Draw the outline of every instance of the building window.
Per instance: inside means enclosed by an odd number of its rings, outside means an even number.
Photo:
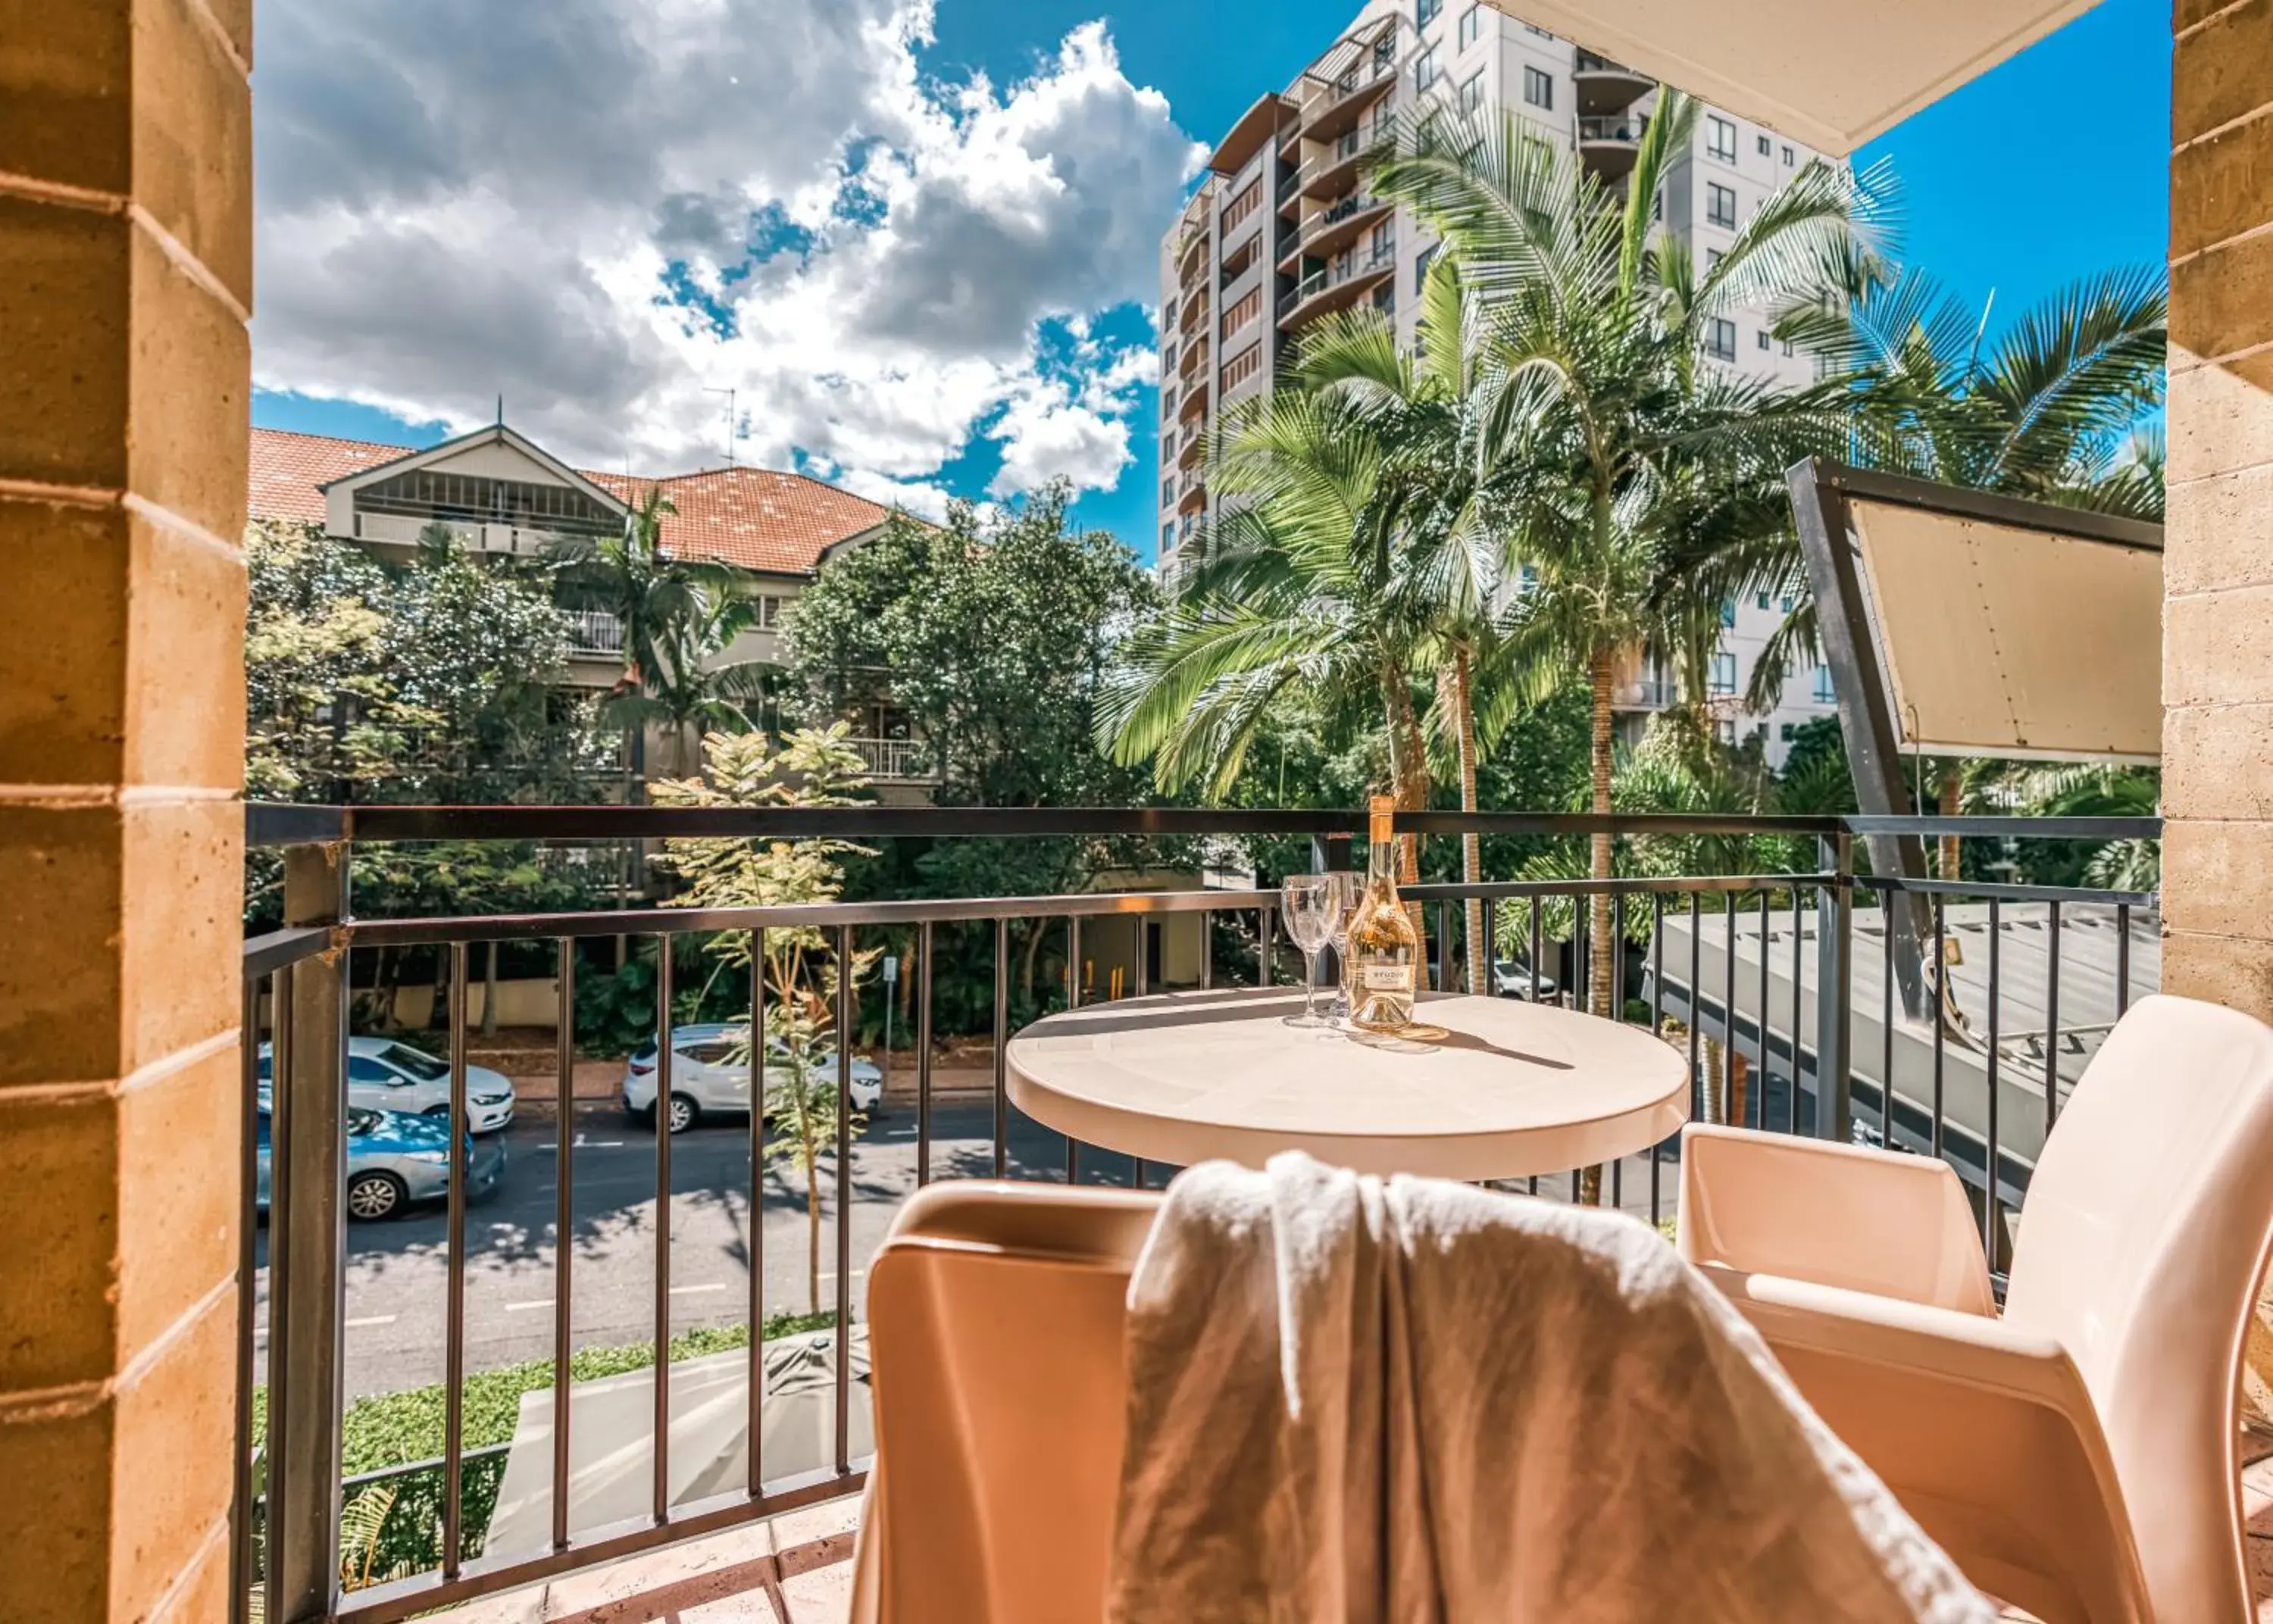
[[[1474,44],[1481,35],[1482,7],[1480,4],[1469,5],[1461,16],[1458,32],[1458,49],[1464,50]]]
[[[1716,249],[1707,249],[1707,253],[1706,269],[1708,275],[1717,269],[1720,263],[1724,257],[1723,251]]]
[[[1424,286],[1430,269],[1439,251],[1439,245],[1432,243],[1422,251],[1415,258],[1414,278],[1415,288]]]
[[[1729,120],[1716,115],[1707,117],[1707,152],[1710,156],[1723,162],[1734,162],[1737,152],[1737,132],[1735,124]]]
[[[1720,606],[1720,617],[1723,628],[1734,628],[1737,623],[1737,606],[1734,598],[1723,599]]]
[[[1219,228],[1220,232],[1227,233],[1256,212],[1262,199],[1261,177],[1257,176],[1224,208]]]
[[[1772,152],[1772,142],[1768,135],[1762,133],[1757,136],[1757,151],[1760,156],[1770,156]]]
[[[1484,72],[1480,70],[1467,79],[1460,88],[1459,103],[1462,114],[1473,116],[1482,111],[1484,101]]]
[[[1797,724],[1787,722],[1781,724],[1779,730],[1779,737],[1785,742],[1789,742],[1796,737]]]
[[[1444,0],[1416,0],[1415,13],[1416,26],[1424,28],[1435,21],[1441,13]]]
[[[1773,342],[1771,335],[1767,330],[1760,330],[1757,335],[1757,348],[1764,352],[1771,350]]]
[[[1225,311],[1220,324],[1220,335],[1227,340],[1261,314],[1263,290],[1258,284]]]
[[[1164,480],[1162,485],[1161,498],[1162,505],[1170,507],[1174,505],[1175,491],[1175,479],[1172,476]]]
[[[1816,703],[1827,705],[1836,703],[1836,696],[1831,671],[1827,665],[1819,665],[1815,668],[1813,682],[1813,697]]]
[[[1788,144],[1782,146],[1782,161],[1785,167],[1792,167],[1795,163],[1795,148]]]
[[[1175,523],[1172,520],[1161,525],[1161,550],[1166,551],[1173,550],[1175,545]]]
[[[1782,344],[1782,355],[1787,358],[1792,357],[1795,354],[1794,341],[1789,340],[1784,340]]]
[[[1437,58],[1437,48],[1432,44],[1422,50],[1414,60],[1414,75],[1416,92],[1426,92],[1435,85],[1442,75]]]
[[[1259,370],[1262,355],[1262,344],[1258,341],[1227,361],[1222,369],[1221,387],[1227,393],[1242,385]]]
[[[1737,223],[1737,198],[1733,189],[1716,183],[1707,183],[1707,216],[1709,224],[1733,228]]]
[[[1526,65],[1524,71],[1524,100],[1529,105],[1549,110],[1553,108],[1553,79],[1550,74],[1534,66]]]
[[[1766,610],[1769,608],[1770,601],[1770,595],[1765,592],[1756,593],[1756,607],[1761,610]]]
[[[1709,677],[1709,691],[1711,695],[1718,697],[1732,696],[1737,692],[1737,655],[1732,652],[1722,652],[1712,655]]]
[[[791,601],[789,597],[776,595],[762,595],[759,600],[758,629],[770,631],[776,629],[783,614]]]
[[[1731,362],[1736,358],[1737,330],[1734,321],[1724,318],[1714,318],[1711,323],[1707,352],[1714,358]]]

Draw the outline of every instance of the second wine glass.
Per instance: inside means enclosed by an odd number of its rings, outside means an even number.
[[[1302,1015],[1286,1017],[1288,1025],[1308,1028],[1324,1028],[1332,1023],[1317,1013],[1317,979],[1319,952],[1333,939],[1338,924],[1342,892],[1331,875],[1303,873],[1287,877],[1282,892],[1283,909],[1289,934],[1305,956],[1305,1006]]]

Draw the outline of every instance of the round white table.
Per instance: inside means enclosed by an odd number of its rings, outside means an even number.
[[[1514,999],[1424,994],[1415,1019],[1446,1030],[1441,1041],[1416,1042],[1287,1027],[1283,1018],[1302,1007],[1299,988],[1189,992],[1085,1007],[1046,1017],[1019,1031],[1007,1046],[1007,1090],[1012,1104],[1079,1141],[1150,1160],[1185,1165],[1220,1156],[1258,1167],[1277,1151],[1297,1148],[1332,1164],[1379,1175],[1402,1171],[1472,1181],[1563,1171],[1643,1151],[1676,1132],[1688,1118],[1689,1079],[1684,1056],[1643,1029]]]

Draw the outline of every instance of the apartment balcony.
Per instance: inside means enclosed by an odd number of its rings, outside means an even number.
[[[1306,199],[1329,198],[1348,191],[1357,175],[1359,166],[1369,146],[1365,132],[1354,129],[1335,140],[1327,149],[1305,161],[1296,176],[1296,194]]]
[[[1288,272],[1302,258],[1332,258],[1354,243],[1366,232],[1392,214],[1394,205],[1365,193],[1351,193],[1314,213],[1304,223],[1301,235],[1283,251],[1279,269]]]
[[[1212,341],[1203,334],[1186,342],[1177,364],[1177,376],[1180,383],[1188,384],[1194,374],[1203,370],[1212,352]]]
[[[1581,161],[1589,170],[1607,181],[1621,179],[1632,170],[1637,160],[1639,143],[1647,122],[1646,117],[1629,114],[1611,116],[1583,117],[1578,121],[1578,146]]]
[[[1396,269],[1396,251],[1393,240],[1362,255],[1353,254],[1340,265],[1322,269],[1305,277],[1281,298],[1278,325],[1282,331],[1292,331],[1321,316],[1348,307],[1392,279]]]
[[[607,610],[585,610],[569,611],[569,648],[572,658],[619,660],[623,650],[623,628],[619,617]]]
[[[1355,128],[1362,117],[1392,92],[1399,76],[1393,54],[1368,53],[1360,63],[1347,70],[1310,98],[1304,107],[1298,131],[1304,139],[1330,141]]]
[[[1576,110],[1582,118],[1617,115],[1655,88],[1656,80],[1597,54],[1581,49],[1577,54],[1573,76]]]
[[[923,741],[915,739],[852,737],[844,741],[860,755],[867,777],[878,783],[924,783],[938,782],[940,775]]]
[[[1197,341],[1197,335],[1204,334],[1212,306],[1206,281],[1202,279],[1186,288],[1177,329],[1179,341],[1188,344]]]
[[[428,513],[397,513],[356,509],[351,539],[374,543],[415,548],[431,537],[442,535],[469,551],[538,557],[564,538],[560,529],[502,522],[491,522]]]
[[[1178,439],[1175,459],[1177,468],[1187,470],[1197,468],[1203,459],[1207,437],[1203,424],[1194,424],[1183,430]]]
[[[274,1081],[244,1070],[241,1258],[232,1615],[389,1624],[479,1600],[481,1620],[615,1617],[776,1618],[785,1590],[799,1624],[844,1619],[859,1494],[874,1466],[866,1277],[889,1221],[912,1193],[941,1178],[1160,1189],[1175,1170],[1063,1138],[1009,1108],[991,1058],[1006,1052],[1024,935],[1076,944],[1043,966],[1082,1005],[1189,990],[1216,1007],[1285,993],[1302,965],[1272,924],[1279,894],[1190,872],[1170,889],[1113,888],[1080,895],[891,898],[791,908],[595,909],[509,919],[481,914],[297,924],[244,943],[241,979],[249,1034],[267,1037]],[[1690,1114],[1780,1134],[1872,1143],[1946,1162],[1972,1199],[1997,1267],[2026,1209],[2046,1134],[2112,1024],[2158,980],[2160,917],[2153,894],[2007,883],[1971,887],[1856,872],[1847,819],[1696,819],[1699,834],[1816,839],[1823,857],[1774,875],[1622,873],[1607,884],[1619,919],[1612,1018],[1685,1044]],[[455,1120],[469,1115],[478,942],[541,941],[554,973],[536,984],[558,1028],[626,933],[655,940],[766,929],[816,931],[832,953],[890,952],[896,967],[838,994],[836,1029],[857,1030],[905,992],[928,1037],[980,1044],[976,1062],[934,1044],[882,1083],[880,1128],[855,1116],[854,1084],[824,1091],[817,1181],[829,1205],[816,1311],[788,1327],[763,1321],[807,1291],[803,1204],[746,1201],[769,1179],[764,1126],[739,1119],[655,1137],[603,1098],[513,1126],[497,1188],[479,1204],[454,1180],[422,1229],[350,1222],[339,1068],[349,1033],[349,963],[383,950],[435,952],[444,965],[453,1014],[433,1045]],[[724,833],[712,812],[654,807],[252,807],[247,838],[299,872],[338,848],[425,841],[620,842]],[[1480,900],[1491,940],[1488,996],[1577,1008],[1588,977],[1572,925],[1602,883],[1568,877],[1412,886],[1425,985],[1467,984],[1467,906]],[[1231,817],[1339,843],[1363,826],[1352,811],[849,809],[822,815],[858,842],[1172,837],[1222,846]],[[338,1464],[353,1403],[400,1389],[407,1366],[369,1296],[416,1268],[432,1270],[431,1409],[448,1415],[433,1453],[348,1474]],[[1692,839],[1684,823],[1440,812],[1413,815],[1433,840],[1476,826],[1497,835]],[[1670,1219],[1683,1165],[1672,1138],[1604,1168],[1604,1201],[1649,1224]],[[2158,836],[2156,819],[1909,819],[1906,833],[2054,841]],[[564,1038],[518,1084],[530,1098],[572,1099],[578,1061]],[[756,810],[735,815],[752,838],[829,833],[810,812]],[[920,772],[907,740],[856,740],[878,776]],[[1889,934],[1910,903],[1932,901],[1933,955]],[[716,1035],[679,1029],[667,1049],[676,1066],[704,1067]],[[1579,1196],[1579,1170],[1542,1173],[1517,1189],[1551,1201]],[[934,991],[977,954],[982,996],[951,1005]],[[1904,1016],[1896,981],[1917,972],[1932,981],[1922,1018]],[[603,1321],[647,1338],[643,1353],[593,1342]],[[455,1396],[509,1379],[518,1403],[461,1403]],[[556,1254],[545,1233],[557,1222],[577,1243]]]
[[[1202,467],[1189,469],[1179,475],[1177,511],[1180,514],[1196,513],[1204,509],[1207,499],[1205,468]]]
[[[1201,369],[1184,385],[1177,415],[1180,423],[1188,423],[1204,415],[1211,400],[1212,379],[1210,369]]]

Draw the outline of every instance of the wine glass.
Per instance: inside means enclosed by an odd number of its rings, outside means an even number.
[[[1303,953],[1306,964],[1304,1011],[1301,1015],[1287,1017],[1287,1025],[1320,1029],[1332,1023],[1317,1013],[1317,977],[1318,953],[1332,938],[1337,926],[1340,892],[1329,875],[1304,873],[1288,876],[1283,886],[1283,911],[1290,936]]]
[[[1336,954],[1336,988],[1332,1018],[1338,1022],[1346,1021],[1350,1014],[1348,983],[1348,932],[1363,890],[1361,876],[1350,870],[1330,870],[1326,877],[1334,884],[1338,895],[1332,940]]]

